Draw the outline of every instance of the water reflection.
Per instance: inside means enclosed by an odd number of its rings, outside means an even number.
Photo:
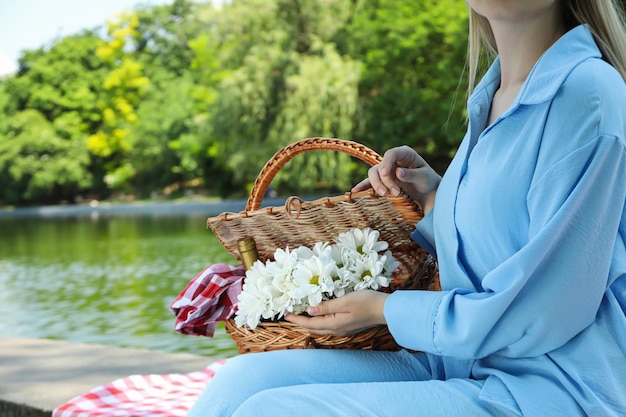
[[[224,250],[212,233],[204,228],[204,217],[115,217],[111,218],[46,219],[36,218],[0,219],[0,335],[58,339],[75,342],[96,343],[225,357],[236,354],[235,345],[220,326],[214,338],[183,336],[173,332],[174,318],[167,306],[194,275],[208,264],[219,262],[234,262],[234,258]]]

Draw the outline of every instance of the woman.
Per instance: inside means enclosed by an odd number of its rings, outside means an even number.
[[[424,353],[305,350],[248,354],[232,359],[218,373],[189,415],[194,416],[585,416],[626,416],[626,140],[626,39],[616,6],[609,0],[467,0],[471,9],[470,82],[475,77],[481,40],[499,56],[468,98],[469,131],[442,179],[410,147],[392,148],[354,191],[373,187],[380,195],[399,193],[402,188],[421,203],[427,214],[416,226],[413,238],[438,259],[442,292],[398,291],[390,295],[373,291],[355,292],[309,309],[310,316],[288,315],[287,319],[319,334],[346,334],[384,322],[401,346]]]

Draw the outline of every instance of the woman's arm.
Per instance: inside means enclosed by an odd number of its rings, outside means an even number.
[[[506,357],[524,357],[540,355],[561,347],[593,322],[608,287],[619,271],[610,271],[615,241],[625,238],[619,235],[626,197],[626,150],[621,139],[609,136],[602,136],[591,140],[556,163],[532,186],[528,199],[530,225],[528,242],[515,253],[481,278],[481,292],[470,288],[455,288],[442,292],[396,291],[385,302],[385,317],[391,332],[400,345],[413,349],[466,359],[478,359],[496,353]]]
[[[626,197],[626,151],[622,142],[614,137],[602,137],[566,157],[535,185],[536,197],[529,200],[533,230],[530,241],[508,260],[485,276],[482,281],[485,292],[457,289],[449,291],[397,291],[389,295],[373,291],[354,292],[340,298],[323,302],[309,312],[312,317],[288,315],[287,319],[318,334],[349,334],[374,325],[386,323],[397,342],[407,348],[460,358],[477,359],[496,353],[509,357],[520,357],[541,355],[561,346],[593,322],[608,284],[610,259],[622,216]],[[539,196],[553,196],[546,200]]]

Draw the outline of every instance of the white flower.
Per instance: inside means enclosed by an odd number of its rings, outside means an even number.
[[[242,290],[238,297],[238,307],[235,318],[236,324],[239,326],[246,325],[253,329],[257,326],[261,318],[271,318],[273,315],[272,308],[272,304],[274,296],[270,291],[271,287],[267,285],[267,267],[261,262],[257,260],[249,271],[247,271]]]
[[[378,241],[380,234],[379,232],[370,228],[365,228],[363,229],[351,229],[350,231],[339,234],[336,241],[339,246],[351,249],[361,254],[367,254],[371,252],[379,252],[388,249],[388,243],[384,241]]]
[[[274,259],[265,262],[257,261],[246,274],[242,291],[238,298],[238,307],[235,317],[236,324],[254,329],[262,319],[273,320],[282,318],[287,312],[302,313],[310,306],[315,306],[323,300],[340,297],[350,292],[367,289],[377,290],[390,284],[392,274],[399,265],[390,252],[380,253],[388,248],[387,242],[379,241],[379,232],[368,228],[351,230],[340,234],[333,245],[327,242],[317,242],[310,248],[303,246],[293,249],[277,249],[274,254]]]
[[[384,258],[384,261],[383,272],[385,276],[390,277],[397,269],[400,265],[400,261],[399,263],[393,256],[391,252],[392,251],[386,251],[382,257],[380,258]]]
[[[381,287],[385,287],[389,285],[390,279],[383,274],[384,260],[381,260],[376,253],[370,253],[370,255],[363,258],[363,262],[359,263],[355,265],[355,274],[358,280],[354,287],[355,291],[371,288],[372,289],[377,290]]]
[[[339,280],[339,275],[337,266],[334,261],[330,256],[318,256],[305,260],[299,264],[294,271],[293,276],[296,286],[292,294],[293,298],[302,300],[306,297],[308,300],[308,305],[314,306],[320,303],[325,295],[333,293],[335,286],[335,281]]]
[[[239,294],[238,299],[238,309],[235,315],[235,321],[238,327],[241,327],[245,325],[252,329],[256,328],[267,307],[269,300],[262,298],[263,294],[261,293],[247,290]]]
[[[275,267],[285,270],[291,270],[295,267],[298,262],[298,260],[303,258],[306,256],[302,256],[309,251],[311,250],[305,247],[300,247],[293,251],[288,248],[284,250],[279,248],[274,253],[274,259]]]

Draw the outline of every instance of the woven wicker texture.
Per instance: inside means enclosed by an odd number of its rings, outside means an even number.
[[[238,328],[233,320],[227,320],[225,324],[227,333],[236,341],[240,353],[248,353],[277,350],[292,349],[342,349],[365,350],[385,350],[394,351],[400,349],[390,335],[387,326],[379,326],[371,328],[352,336],[331,336],[313,335],[288,322],[262,322],[256,329],[251,330],[244,327]]]
[[[247,236],[254,237],[260,257],[263,261],[271,259],[277,248],[311,246],[320,241],[331,241],[340,233],[353,228],[370,227],[380,232],[380,239],[387,241],[394,256],[401,264],[394,277],[405,277],[410,274],[418,261],[427,254],[409,237],[416,223],[423,215],[420,207],[406,195],[380,197],[372,190],[329,197],[307,202],[297,197],[289,197],[284,206],[261,208],[262,199],[276,173],[290,160],[298,154],[309,151],[320,150],[340,151],[356,157],[371,165],[377,164],[383,158],[372,150],[355,142],[337,139],[311,138],[299,141],[280,150],[263,167],[254,185],[245,211],[238,213],[226,213],[207,219],[207,226],[212,229],[225,249],[239,259],[236,241]]]
[[[245,327],[237,327],[234,319],[230,319],[225,322],[225,330],[237,344],[239,354],[287,349],[340,349],[397,351],[401,348],[395,341],[389,332],[387,326],[377,326],[349,336],[335,336],[315,335],[308,332],[294,324],[284,321],[261,321],[256,329],[252,330]],[[406,279],[396,281],[392,286],[392,290],[404,289],[439,290],[436,261],[428,255],[421,263],[417,265],[413,273]]]
[[[380,197],[372,190],[322,198],[308,202],[296,197],[288,198],[283,207],[262,207],[262,199],[272,180],[281,168],[296,155],[310,151],[337,151],[349,154],[371,165],[379,163],[382,159],[376,152],[356,142],[338,139],[322,138],[308,138],[294,143],[278,151],[265,165],[258,176],[251,192],[245,211],[238,213],[226,213],[207,219],[207,227],[211,229],[228,252],[240,259],[236,241],[249,235],[255,238],[260,260],[271,260],[276,249],[295,248],[303,245],[310,247],[321,241],[332,242],[337,235],[350,229],[368,227],[380,231],[380,239],[389,242],[389,249],[401,265],[394,274],[394,288],[436,289],[436,265],[423,249],[409,238],[415,224],[424,216],[421,208],[406,195]],[[327,348],[393,350],[399,349],[385,326],[377,327],[349,337],[315,336],[288,322],[263,322],[254,330],[236,327],[232,320],[226,323],[226,330],[237,343],[241,353],[290,348]]]

